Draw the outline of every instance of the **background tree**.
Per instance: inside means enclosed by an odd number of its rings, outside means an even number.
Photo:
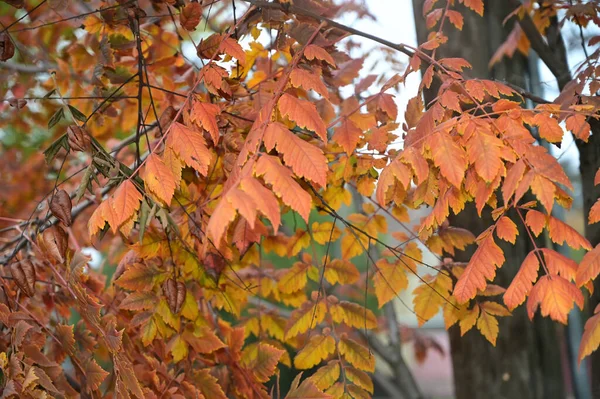
[[[476,329],[493,345],[511,354],[503,368],[514,368],[516,382],[501,384],[498,373],[477,373],[474,394],[559,395],[561,378],[527,387],[545,368],[558,370],[559,359],[541,359],[545,351],[527,351],[499,336],[498,319],[509,318],[508,326],[527,332],[522,346],[554,340],[548,327],[538,336],[531,324],[524,324],[523,303],[531,320],[539,309],[542,316],[565,324],[573,307],[580,307],[600,270],[593,245],[573,228],[551,214],[554,204],[570,208],[572,184],[556,159],[530,133],[535,126],[542,141],[559,144],[563,137],[562,122],[580,141],[589,141],[590,121],[599,117],[595,101],[597,53],[589,54],[588,65],[574,80],[554,68],[564,90],[554,104],[543,100],[533,110],[524,107],[524,98],[535,98],[526,88],[483,78],[482,59],[445,58],[444,47],[453,45],[445,30],[463,29],[474,15],[485,15],[482,0],[428,1],[422,7],[432,31],[418,47],[392,43],[335,21],[346,15],[371,16],[361,3],[299,0],[292,2],[236,1],[193,2],[149,1],[36,2],[12,0],[1,3],[0,68],[10,72],[2,83],[3,171],[8,189],[2,194],[0,340],[3,396],[264,398],[285,395],[289,398],[368,398],[375,390],[372,378],[392,397],[422,397],[399,352],[399,328],[389,305],[407,287],[410,274],[421,282],[413,294],[413,310],[421,325],[442,311],[447,329],[457,324],[462,334]],[[499,15],[516,15],[525,32],[529,17],[539,22],[533,31],[556,38],[555,11],[564,6],[578,23],[596,21],[597,7],[556,3],[544,8],[531,3],[491,11],[490,21],[499,26]],[[380,43],[391,73],[358,78],[368,54],[349,55],[356,47],[352,34]],[[392,93],[409,75],[424,70],[423,79],[401,119]],[[600,345],[598,314],[587,322],[579,358],[589,355]],[[580,264],[535,240],[545,230],[553,243],[587,251]],[[448,224],[454,215],[478,219],[472,231]],[[92,246],[107,258],[100,266],[85,255]],[[374,371],[377,361],[392,367],[392,379]],[[413,210],[428,211],[411,229]],[[473,244],[471,258],[451,257]],[[435,255],[436,264],[423,260],[424,249]],[[465,351],[455,350],[457,363],[466,363]],[[388,220],[395,220],[403,229],[389,232]],[[526,71],[521,62],[510,66],[517,75]],[[398,53],[410,57],[407,66],[396,61]],[[588,223],[600,220],[592,206]],[[488,351],[471,333],[474,347]]]

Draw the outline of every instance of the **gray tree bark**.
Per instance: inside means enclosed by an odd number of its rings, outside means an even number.
[[[467,399],[484,396],[488,399],[520,398],[545,399],[565,399],[564,382],[561,363],[561,342],[556,325],[546,319],[536,318],[533,323],[528,318],[524,309],[520,307],[513,312],[513,316],[499,319],[500,332],[495,349],[476,331],[472,331],[461,337],[457,326],[450,329],[451,352],[454,372],[456,399]],[[529,84],[529,70],[526,57],[519,55],[496,64],[492,69],[488,69],[488,63],[496,49],[502,44],[512,28],[512,21],[503,26],[503,19],[514,9],[502,1],[485,1],[485,13],[483,18],[469,10],[458,7],[464,17],[464,26],[462,32],[447,24],[445,34],[449,36],[448,42],[436,51],[439,57],[463,57],[474,67],[466,73],[473,77],[502,80],[527,88]],[[521,225],[517,245],[506,245],[499,243],[504,251],[507,262],[498,271],[495,283],[507,287],[519,268],[524,258],[533,247]],[[470,206],[457,217],[450,217],[451,225],[467,228],[477,235],[492,223],[488,208],[482,219],[478,216],[474,207]],[[427,32],[422,15],[423,0],[413,0],[413,5],[419,43],[426,41]],[[476,248],[472,247],[454,258],[458,261],[468,261]],[[433,87],[426,95],[427,102],[434,98],[437,88]],[[513,221],[519,219],[512,214]]]

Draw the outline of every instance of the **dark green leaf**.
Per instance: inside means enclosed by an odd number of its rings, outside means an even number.
[[[78,121],[85,122],[87,121],[87,119],[86,115],[74,107],[70,105],[68,105],[68,106],[74,117],[74,118],[78,120]]]
[[[55,112],[50,119],[48,123],[48,128],[50,129],[56,125],[64,116],[64,110],[65,109],[61,108]]]

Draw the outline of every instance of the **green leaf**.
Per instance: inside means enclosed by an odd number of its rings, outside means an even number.
[[[69,108],[72,113],[74,118],[77,120],[85,123],[87,120],[87,119],[86,115],[74,107],[70,105],[68,105]]]
[[[68,152],[69,148],[66,134],[64,134],[53,142],[44,152],[45,159],[48,164],[53,160],[61,148],[65,148]]]
[[[48,122],[48,128],[50,129],[56,125],[64,116],[64,110],[63,108],[59,108],[52,116]]]

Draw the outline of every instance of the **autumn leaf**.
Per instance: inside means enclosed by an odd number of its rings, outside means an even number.
[[[576,231],[575,229],[564,222],[550,215],[548,227],[550,239],[557,244],[562,245],[564,242],[572,248],[576,250],[582,248],[590,251],[592,247],[588,240]]]
[[[284,163],[289,166],[298,177],[303,177],[316,183],[321,187],[325,187],[326,183],[328,167],[327,166],[328,162],[321,150],[315,146],[303,140],[280,123],[276,122],[268,125],[263,138],[266,149],[270,151],[274,148],[283,155]]]
[[[313,44],[309,44],[305,49],[303,55],[309,60],[313,60],[315,59],[327,62],[330,66],[336,67],[336,63],[329,53],[323,48]]]
[[[438,131],[430,136],[429,142],[432,152],[434,163],[440,170],[442,175],[455,187],[460,188],[467,168],[467,161],[464,150],[453,140],[449,133]]]
[[[346,336],[342,336],[338,343],[338,351],[347,361],[355,367],[361,370],[372,372],[375,370],[375,357],[368,349],[359,343],[351,339]]]
[[[171,172],[166,166],[160,157],[154,153],[151,153],[146,160],[142,177],[144,181],[146,190],[152,194],[165,205],[169,206],[173,197],[176,185],[175,179]]]
[[[208,168],[212,160],[212,156],[206,146],[206,143],[201,133],[193,130],[178,122],[174,122],[169,135],[166,141],[166,145],[170,147],[187,165],[193,168],[201,174],[206,176],[208,172]]]
[[[477,321],[477,328],[486,339],[494,346],[496,346],[496,341],[499,331],[498,322],[496,318],[492,315],[486,311],[482,310]]]
[[[301,100],[287,93],[282,95],[278,102],[278,107],[282,114],[295,122],[299,126],[315,132],[324,142],[327,142],[327,136],[326,127],[323,121],[319,115],[315,106],[311,103],[305,100]]]
[[[362,134],[362,130],[357,127],[351,120],[345,119],[340,126],[336,128],[332,139],[338,143],[344,150],[348,155],[352,154],[356,148]]]
[[[531,320],[539,306],[541,309],[542,316],[549,316],[554,320],[567,325],[567,317],[572,308],[574,303],[581,309],[583,308],[584,299],[582,293],[576,286],[565,279],[557,275],[546,275],[541,277],[531,290],[527,304],[528,314]]]
[[[271,376],[275,373],[275,369],[284,351],[267,344],[260,343],[256,345],[247,347],[242,354],[242,362],[252,373],[258,381],[265,382],[269,380]]]
[[[537,113],[533,119],[533,123],[538,127],[540,137],[552,143],[561,142],[563,137],[564,133],[562,129],[559,125],[557,120],[551,117],[545,113]]]
[[[129,180],[125,180],[119,186],[115,192],[112,199],[110,202],[114,211],[115,218],[113,222],[119,227],[134,215],[138,210],[143,197],[132,182]]]
[[[576,278],[577,286],[581,287],[590,281],[595,279],[600,273],[600,245],[598,245],[590,251],[586,253],[580,263],[576,273]]]
[[[291,73],[289,78],[291,85],[295,87],[301,87],[306,90],[313,90],[322,96],[328,99],[329,95],[326,87],[323,82],[319,76],[304,69],[298,68],[294,68]]]
[[[464,303],[470,299],[474,298],[478,290],[484,290],[486,286],[486,280],[492,280],[495,275],[495,269],[503,264],[505,259],[502,251],[494,241],[492,236],[489,235],[479,243],[479,246],[473,255],[464,272],[458,280],[454,289],[454,295],[460,303]]]
[[[424,283],[418,286],[413,292],[414,296],[413,298],[414,310],[418,318],[419,327],[427,321],[434,317],[439,311],[441,306],[447,303],[449,294],[452,288],[452,281],[450,277],[442,272],[440,272],[434,277],[426,275],[422,277]]]
[[[299,213],[302,218],[307,222],[311,204],[311,198],[309,194],[301,188],[299,184],[294,180],[290,171],[280,163],[278,159],[272,156],[264,155],[259,158],[255,168],[255,172],[257,176],[263,176],[264,180],[273,187],[273,191],[282,199],[284,203],[294,210]]]
[[[503,215],[498,221],[496,225],[496,233],[499,238],[514,244],[516,242],[516,238],[518,234],[518,230],[516,224],[509,218]]]
[[[539,267],[540,266],[538,256],[535,250],[529,253],[524,260],[519,270],[512,281],[504,295],[504,302],[511,311],[519,305],[523,303],[533,287],[533,283],[537,280]]]
[[[190,114],[190,118],[192,122],[195,122],[209,132],[211,136],[214,145],[217,145],[219,141],[219,129],[217,123],[216,116],[220,114],[220,109],[218,105],[197,100],[194,100]]]
[[[578,356],[579,364],[587,356],[599,348],[600,344],[600,305],[598,305],[594,312],[595,314],[587,320],[584,327],[584,331],[581,340]]]
[[[327,336],[321,335],[313,335],[308,342],[301,350],[299,350],[294,359],[294,366],[299,369],[309,369],[316,365],[317,365],[334,353],[336,349],[336,343],[332,336],[328,335]]]

